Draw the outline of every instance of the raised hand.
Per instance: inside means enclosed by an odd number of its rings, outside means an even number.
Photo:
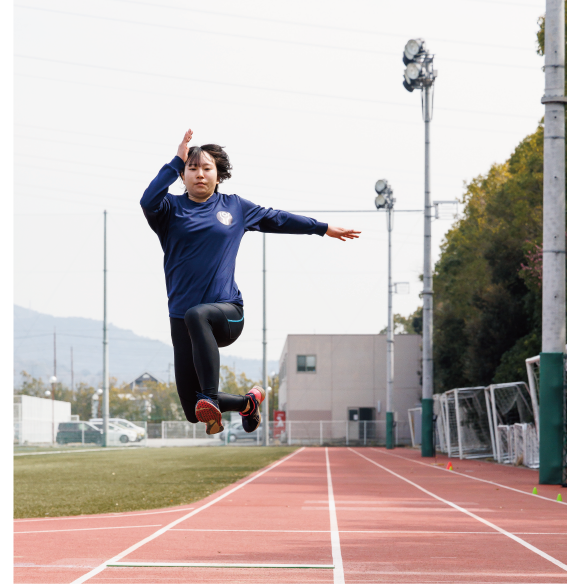
[[[346,241],[346,239],[354,239],[359,237],[360,231],[356,231],[352,229],[347,229],[339,227],[334,227],[329,225],[326,234],[330,237],[336,238],[342,241]]]
[[[188,144],[192,137],[193,133],[191,129],[189,129],[185,134],[183,139],[181,143],[179,144],[177,154],[184,162],[187,162],[188,154]]]

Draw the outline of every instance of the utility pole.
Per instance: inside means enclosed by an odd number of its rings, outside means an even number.
[[[73,400],[74,398],[74,374],[73,355],[73,348],[71,345],[71,389]]]
[[[53,338],[53,374],[56,379],[57,373],[57,367],[56,346],[56,327],[54,327]]]
[[[566,56],[565,31],[565,0],[546,0],[544,53],[545,57],[545,93],[541,101],[545,104],[544,133],[543,233],[542,314],[542,351],[540,355],[540,463],[539,484],[562,484],[563,459],[564,356],[566,345],[566,168],[565,164],[566,144],[566,111],[565,78]]]
[[[109,409],[109,364],[108,341],[107,310],[107,213],[105,209],[104,214],[104,307],[103,330],[103,387],[102,406],[103,428],[103,446],[108,447],[108,431]]]
[[[263,426],[264,430],[264,440],[263,444],[268,447],[269,443],[269,404],[268,385],[267,362],[267,347],[266,324],[266,233],[263,233],[263,381],[265,393],[265,397],[263,413],[264,422]]]

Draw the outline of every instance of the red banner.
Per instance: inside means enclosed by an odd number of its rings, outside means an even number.
[[[280,438],[282,432],[285,432],[286,428],[285,429],[286,423],[286,412],[284,411],[275,410],[273,418],[274,423],[273,428],[273,438]]]

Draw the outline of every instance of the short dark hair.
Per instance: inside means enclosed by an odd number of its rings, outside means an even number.
[[[192,163],[199,165],[203,153],[209,154],[214,160],[216,165],[218,180],[214,192],[218,192],[218,185],[225,180],[231,178],[231,173],[232,167],[228,156],[223,147],[216,144],[206,144],[201,146],[194,146],[189,148],[187,160],[185,164],[187,166]]]

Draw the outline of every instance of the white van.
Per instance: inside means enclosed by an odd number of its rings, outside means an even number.
[[[139,441],[145,438],[145,429],[127,420],[120,418],[109,418],[109,422],[112,423],[121,428],[136,433],[136,440]],[[102,418],[92,418],[90,421],[91,423],[96,422],[100,422],[102,425]]]

